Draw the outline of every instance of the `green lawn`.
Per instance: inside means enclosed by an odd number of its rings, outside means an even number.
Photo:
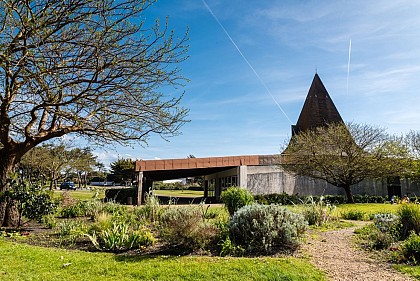
[[[155,195],[167,196],[174,197],[203,197],[204,195],[204,191],[186,190],[154,190],[153,193]]]
[[[93,188],[95,189],[87,190],[68,190],[70,191],[62,190],[54,190],[54,198],[60,198],[64,192],[68,192],[71,196],[72,198],[80,200],[89,200],[93,198],[95,195],[97,191],[98,193],[98,198],[101,199],[105,197],[105,189],[101,188]]]
[[[359,211],[363,212],[367,214],[388,213],[395,213],[399,207],[400,206],[402,206],[400,204],[396,204],[376,203],[357,203],[355,204],[346,204],[338,205],[337,208],[337,212],[358,211]]]
[[[242,281],[251,280],[326,280],[325,275],[315,268],[306,259],[286,258],[241,258],[203,257],[187,256],[183,257],[161,256],[146,257],[142,256],[121,256],[108,253],[94,253],[51,248],[45,248],[10,242],[0,237],[0,280],[116,280],[120,281],[129,280],[234,280]]]
[[[412,277],[418,279],[416,280],[420,280],[420,266],[404,265],[394,265],[395,268],[399,271],[407,274]]]

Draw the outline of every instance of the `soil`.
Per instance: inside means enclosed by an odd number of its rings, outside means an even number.
[[[327,280],[415,280],[393,269],[392,265],[377,258],[370,257],[368,253],[361,249],[356,248],[353,240],[354,230],[366,224],[366,222],[355,222],[357,225],[353,227],[330,231],[313,233],[308,233],[306,242],[300,253],[308,255],[311,262],[317,267],[326,273],[329,279]]]

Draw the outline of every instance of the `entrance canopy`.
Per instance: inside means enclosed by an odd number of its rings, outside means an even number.
[[[136,172],[143,172],[143,176],[155,181],[174,179],[206,175],[211,174],[230,169],[234,167],[250,165],[259,165],[269,156],[263,156],[255,155],[253,156],[234,156],[218,157],[198,158],[176,159],[154,160],[140,160],[136,161]]]
[[[140,160],[136,161],[136,171],[138,174],[138,178],[137,201],[139,205],[142,203],[144,197],[144,193],[150,189],[154,181],[158,181],[191,177],[206,176],[229,170],[236,167],[238,171],[242,169],[241,167],[249,166],[272,165],[278,163],[278,157],[271,155],[254,155],[252,156],[234,156],[218,157],[198,158],[176,159],[152,160]],[[246,179],[246,175],[244,173],[244,180]],[[238,175],[239,180],[242,178]]]

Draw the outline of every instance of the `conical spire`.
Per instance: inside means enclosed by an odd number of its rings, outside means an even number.
[[[334,123],[343,122],[343,121],[339,113],[327,91],[317,73],[316,73],[313,80],[301,112],[296,125],[292,126],[292,135],[309,129],[313,129],[317,127],[324,126],[329,123]]]

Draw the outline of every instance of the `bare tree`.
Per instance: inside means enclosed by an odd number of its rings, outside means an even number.
[[[167,22],[162,25],[158,20],[151,24],[145,21],[144,12],[155,0],[74,0],[70,1],[54,0],[0,0],[0,193],[7,193],[9,175],[25,153],[42,142],[71,133],[78,134],[98,143],[115,141],[125,144],[134,140],[146,144],[148,135],[155,133],[165,137],[176,135],[185,121],[187,110],[180,106],[182,94],[166,96],[159,89],[169,86],[177,88],[187,81],[181,76],[177,65],[186,59],[186,34],[178,38],[173,31],[168,30]],[[13,225],[17,216],[14,204],[3,195],[0,204],[0,225]]]
[[[293,137],[283,154],[284,167],[296,174],[324,180],[333,185],[344,189],[349,203],[354,202],[351,187],[367,178],[374,178],[400,175],[406,171],[408,167],[407,148],[402,142],[401,138],[393,137],[385,133],[383,129],[370,126],[351,123],[347,125],[340,123],[334,123],[312,130],[301,132]]]

